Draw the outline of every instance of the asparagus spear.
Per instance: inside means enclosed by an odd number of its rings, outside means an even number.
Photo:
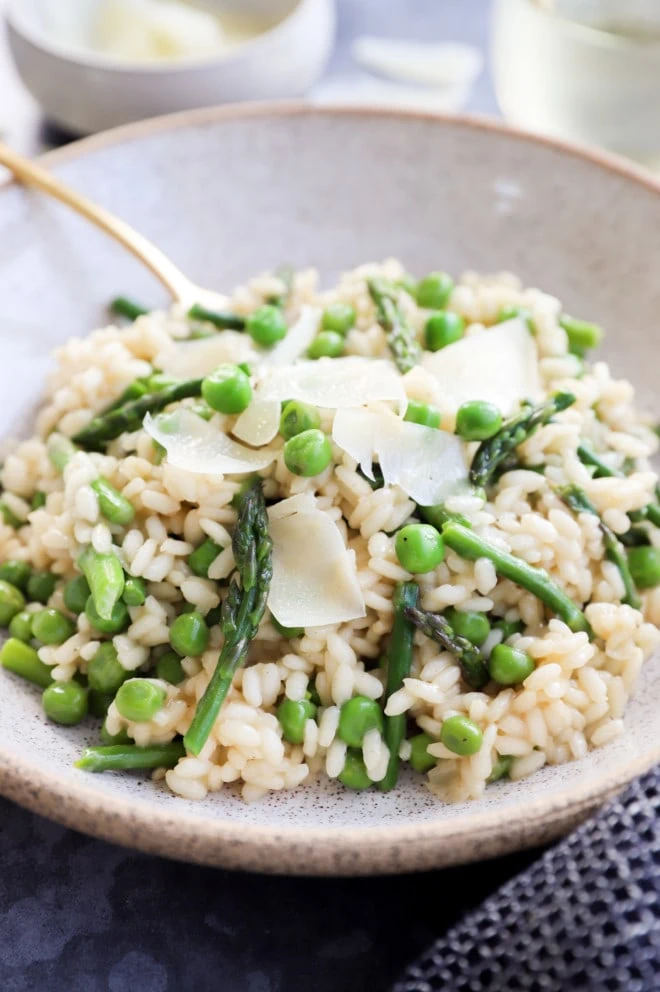
[[[521,586],[536,596],[555,613],[574,631],[586,631],[591,635],[590,627],[582,610],[558,587],[544,570],[532,567],[521,559],[499,549],[467,528],[455,523],[450,523],[443,527],[442,534],[446,545],[462,557],[473,561],[483,557],[492,561],[498,574]]]
[[[430,506],[422,506],[418,504],[417,508],[420,515],[424,520],[439,530],[447,523],[452,522],[460,524],[467,528],[471,527],[470,520],[461,514],[448,511],[443,504],[438,504]]]
[[[406,617],[428,637],[435,641],[455,656],[460,666],[464,680],[473,689],[482,689],[490,679],[485,661],[477,647],[464,637],[457,635],[444,616],[416,608],[406,608],[405,613]]]
[[[556,413],[563,411],[575,402],[575,395],[568,393],[557,393],[548,400],[536,407],[526,402],[520,412],[505,422],[500,430],[491,438],[482,442],[476,452],[470,470],[470,481],[477,486],[485,486],[493,479],[501,465],[508,459],[518,446],[534,434],[539,427],[548,423]]]
[[[616,472],[606,465],[592,449],[587,445],[583,443],[578,446],[577,452],[578,456],[582,463],[595,469],[594,474],[594,478],[615,477],[622,477],[620,473]],[[656,503],[650,503],[640,511],[636,511],[629,515],[634,522],[645,519],[652,523],[655,527],[660,527],[660,504]]]
[[[103,446],[123,433],[139,429],[147,413],[159,412],[172,403],[188,397],[200,397],[203,379],[199,378],[177,382],[156,392],[149,393],[116,409],[95,418],[72,438],[83,448],[95,450]]]
[[[557,488],[558,495],[574,513],[579,514],[585,512],[594,515],[598,518],[604,546],[607,559],[617,567],[623,583],[625,592],[623,602],[638,610],[641,605],[629,567],[627,558],[623,546],[614,533],[602,520],[596,508],[590,501],[584,491],[576,485],[572,484]]]
[[[163,767],[172,769],[186,753],[183,743],[176,741],[163,744],[152,744],[144,747],[131,744],[120,744],[85,748],[80,759],[75,763],[75,767],[92,772],[99,772],[119,770],[148,769]]]
[[[198,304],[194,304],[188,312],[188,317],[210,323],[220,329],[230,329],[243,330],[245,326],[245,319],[243,316],[230,312],[217,311],[208,309]]]
[[[387,654],[387,676],[385,694],[385,701],[402,686],[404,680],[410,673],[412,662],[414,627],[406,615],[407,608],[413,608],[418,604],[419,592],[417,585],[412,581],[397,584],[393,597],[394,613],[394,621],[390,644]],[[394,716],[385,716],[384,727],[384,738],[390,753],[388,767],[385,777],[376,785],[383,791],[389,791],[395,787],[398,778],[399,766],[399,750],[405,735],[406,723],[406,714],[399,714]]]
[[[109,311],[115,315],[122,316],[132,321],[136,320],[140,316],[147,314],[149,310],[136,301],[124,296],[119,296],[112,300],[108,307]]]
[[[196,756],[200,753],[209,735],[232,682],[233,676],[245,659],[250,642],[254,638],[264,613],[272,575],[272,543],[268,531],[268,520],[261,482],[257,480],[240,497],[237,523],[233,534],[232,545],[241,585],[234,577],[222,607],[222,627],[225,640],[216,668],[200,701],[184,742],[187,750]]]
[[[416,338],[415,330],[409,323],[398,306],[395,288],[390,286],[382,280],[370,279],[367,283],[370,295],[377,309],[379,322],[386,332],[388,344],[395,363],[400,371],[404,374],[420,361],[421,350]]]
[[[117,556],[112,553],[99,553],[90,545],[80,554],[77,564],[88,583],[96,612],[104,620],[110,620],[115,606],[121,597],[125,584],[125,575],[121,564]]]

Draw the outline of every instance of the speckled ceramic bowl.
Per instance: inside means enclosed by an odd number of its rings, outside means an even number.
[[[605,352],[617,373],[637,383],[641,401],[658,410],[660,280],[660,186],[625,165],[520,134],[498,124],[387,112],[256,108],[196,112],[137,125],[79,143],[47,157],[47,164],[68,182],[100,201],[150,236],[201,285],[225,287],[285,260],[299,266],[316,264],[327,278],[364,260],[398,254],[417,273],[433,267],[517,270],[527,282],[557,292],[569,310],[602,321],[609,330]],[[626,735],[578,762],[544,770],[524,782],[494,786],[484,800],[467,805],[443,806],[411,777],[395,793],[350,793],[331,785],[313,785],[248,806],[228,790],[197,804],[174,797],[148,781],[128,776],[93,776],[73,769],[74,757],[95,734],[93,726],[64,731],[46,723],[35,691],[0,672],[0,791],[32,809],[84,831],[145,850],[211,864],[275,872],[343,874],[401,872],[487,857],[549,840],[576,823],[607,796],[660,759],[660,661],[650,660],[626,716]],[[162,292],[128,255],[62,207],[10,184],[0,190],[0,329],[4,345],[0,369],[3,433],[25,430],[47,366],[46,352],[70,335],[103,323],[105,301],[122,290],[160,304]]]

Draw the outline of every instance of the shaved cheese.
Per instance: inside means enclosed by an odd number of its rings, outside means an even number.
[[[277,456],[277,451],[270,449],[254,450],[243,446],[229,438],[215,427],[187,409],[183,408],[155,420],[149,413],[144,420],[144,428],[151,437],[165,448],[169,464],[192,473],[208,475],[242,474],[266,468]]]
[[[437,379],[437,401],[442,409],[456,411],[462,403],[472,400],[481,400],[494,403],[505,416],[514,411],[522,399],[537,399],[541,394],[537,347],[525,322],[517,317],[491,329],[469,336],[434,353],[425,353],[422,366]]]
[[[402,377],[389,361],[355,357],[332,359],[326,358],[315,361],[302,361],[292,366],[284,366],[262,371],[264,376],[257,389],[258,399],[280,400],[295,399],[321,407],[335,409],[362,406],[374,401],[394,401],[404,408],[406,400]]]
[[[255,447],[260,447],[269,443],[278,434],[281,410],[281,402],[271,400],[260,400],[255,398],[237,419],[232,432],[237,438]]]
[[[228,329],[207,338],[186,342],[173,343],[158,354],[154,362],[155,366],[168,374],[181,378],[194,378],[206,376],[218,366],[225,363],[237,364],[242,362],[254,360],[257,355],[250,338],[245,334]]]
[[[301,310],[300,318],[289,329],[285,337],[272,348],[265,358],[270,364],[283,365],[290,364],[304,354],[317,335],[319,328],[322,312],[319,308],[304,306]]]
[[[352,409],[337,411],[333,427],[333,441],[358,462],[366,477],[373,479],[372,462],[374,458],[378,460],[385,484],[400,486],[407,495],[421,505],[432,505],[443,501],[463,488],[468,480],[464,446],[459,438],[444,431],[400,420],[388,412]]]
[[[327,514],[319,510],[289,513],[285,516],[270,513],[270,533],[273,543],[273,574],[268,601],[268,606],[277,621],[287,627],[316,627],[344,622],[365,616],[366,608],[358,580],[354,553],[349,551],[337,526]]]
[[[297,512],[310,512],[316,510],[316,500],[314,494],[309,490],[294,496],[281,500],[277,503],[268,509],[268,516],[271,521],[285,517]]]

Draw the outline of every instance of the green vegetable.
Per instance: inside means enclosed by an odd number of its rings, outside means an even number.
[[[503,421],[500,411],[493,403],[476,400],[466,402],[459,407],[456,420],[456,434],[466,441],[482,441],[490,439],[501,430]]]
[[[342,335],[346,335],[350,329],[354,327],[356,320],[356,315],[354,307],[349,304],[339,302],[335,302],[327,306],[323,312],[321,326],[323,330],[335,332]]]
[[[88,710],[91,715],[100,718],[105,718],[109,708],[114,699],[113,693],[106,693],[90,689],[88,693]]]
[[[27,596],[30,601],[46,604],[55,590],[57,583],[57,576],[47,571],[37,571],[32,573],[27,584]]]
[[[78,575],[64,585],[63,596],[65,605],[72,613],[77,614],[84,612],[86,603],[90,595],[90,590],[89,585],[86,579],[83,575]]]
[[[412,665],[414,628],[406,614],[407,609],[416,607],[419,599],[419,590],[415,582],[403,582],[396,585],[393,596],[394,619],[390,641],[386,657],[386,682],[384,698],[385,707],[389,698],[402,687],[404,679],[409,677]],[[378,788],[383,791],[391,791],[397,784],[400,760],[399,751],[406,732],[406,713],[384,717],[384,740],[388,747],[390,755],[386,775],[378,784]]]
[[[596,508],[590,501],[584,491],[576,485],[567,485],[557,489],[558,495],[574,513],[579,514],[583,512],[589,513],[597,517],[602,536],[606,558],[615,565],[620,574],[624,589],[623,602],[637,609],[641,606],[641,602],[636,591],[634,582],[624,548],[613,531],[608,527],[600,517]]]
[[[488,673],[484,659],[477,647],[468,639],[456,633],[454,629],[444,616],[428,612],[415,607],[408,607],[405,612],[407,619],[424,633],[428,637],[438,643],[441,647],[454,655],[460,666],[462,675],[466,683],[473,689],[480,689],[484,687],[489,679]]]
[[[523,632],[524,627],[523,622],[519,620],[513,621],[509,621],[502,619],[493,624],[494,629],[501,631],[503,642],[515,634]]]
[[[30,642],[32,638],[32,620],[33,614],[26,611],[22,611],[14,615],[9,623],[8,630],[10,636],[26,643]]]
[[[525,652],[505,644],[501,643],[494,647],[489,659],[488,667],[491,678],[500,685],[516,685],[522,683],[535,669],[535,664],[533,658]]]
[[[365,696],[355,696],[344,703],[341,707],[338,728],[338,736],[351,747],[359,748],[362,744],[365,736],[369,730],[376,729],[382,734],[384,727],[383,713],[378,703],[374,700]]]
[[[246,321],[246,329],[248,333],[256,343],[264,347],[271,347],[286,336],[287,330],[286,321],[281,309],[277,306],[270,304],[265,304],[251,314]]]
[[[0,626],[7,627],[12,618],[24,609],[25,605],[25,598],[20,590],[15,586],[4,580],[0,580]]]
[[[117,734],[112,735],[108,732],[106,723],[104,720],[100,734],[101,739],[104,745],[109,746],[124,744],[132,744],[132,740],[125,729],[121,729]]]
[[[424,328],[424,338],[427,351],[436,352],[460,340],[463,336],[465,328],[465,321],[463,317],[450,311],[441,310],[429,316]]]
[[[61,683],[55,682],[45,688],[42,697],[42,706],[47,717],[54,722],[63,725],[75,725],[79,723],[87,716],[88,708],[88,690],[75,681]]]
[[[148,314],[149,310],[139,303],[127,297],[119,296],[112,300],[108,306],[109,311],[116,315],[124,317],[131,321],[135,321],[140,316]]]
[[[112,617],[114,607],[119,601],[124,590],[125,582],[125,576],[121,563],[116,555],[112,553],[104,554],[98,552],[90,545],[79,556],[77,563],[88,583],[95,610],[103,620],[108,620]]]
[[[201,395],[202,379],[181,380],[168,388],[146,394],[115,409],[95,417],[90,423],[75,435],[73,440],[83,448],[95,450],[102,447],[125,432],[130,432],[139,430],[147,413],[158,413],[169,405],[180,400]]]
[[[113,607],[109,617],[101,617],[97,610],[92,596],[90,594],[85,607],[85,614],[92,627],[97,631],[104,634],[112,635],[123,632],[130,625],[130,618],[126,604],[120,599]]]
[[[591,632],[584,613],[553,581],[545,571],[531,566],[521,559],[500,550],[470,530],[458,524],[450,523],[444,526],[443,533],[444,543],[465,559],[475,561],[482,557],[489,559],[493,563],[498,574],[531,592],[564,621],[571,630]]]
[[[144,580],[139,577],[127,576],[125,580],[124,589],[122,595],[124,603],[129,606],[140,606],[145,602],[147,593],[146,584]]]
[[[124,526],[132,522],[135,515],[135,510],[131,503],[113,486],[106,479],[98,478],[91,483],[91,487],[97,495],[100,513],[112,524]]]
[[[416,423],[431,428],[439,428],[441,421],[441,414],[436,406],[413,400],[409,400],[404,418],[405,421]]]
[[[305,634],[305,629],[301,627],[290,628],[283,625],[271,614],[271,623],[274,628],[279,634],[287,639],[292,639],[301,637]]]
[[[482,732],[476,724],[465,715],[455,715],[446,719],[442,725],[440,740],[446,748],[460,756],[470,756],[478,753],[482,744]]]
[[[235,672],[245,659],[250,642],[254,638],[264,614],[272,575],[272,543],[268,531],[268,518],[261,483],[256,480],[241,494],[238,509],[238,518],[233,536],[232,545],[240,583],[234,577],[222,608],[222,625],[225,641],[216,668],[198,705],[191,725],[185,737],[186,749],[197,756],[205,743],[232,682]]]
[[[188,565],[195,575],[206,578],[208,575],[209,568],[223,549],[211,539],[207,538],[204,542],[195,549],[188,558]]]
[[[454,281],[448,273],[440,271],[430,273],[418,282],[415,295],[418,306],[430,309],[441,309],[446,306],[454,287]]]
[[[280,418],[279,433],[286,440],[311,429],[316,429],[320,428],[321,418],[319,412],[315,407],[293,399],[284,405]]]
[[[312,702],[306,699],[295,701],[285,698],[277,709],[277,717],[282,729],[284,739],[293,744],[303,744],[306,720],[312,719],[316,716],[317,708]]]
[[[376,307],[378,320],[385,332],[390,350],[394,361],[400,372],[405,373],[418,363],[421,357],[421,350],[417,339],[415,330],[404,315],[398,305],[396,288],[379,279],[369,279],[367,284],[370,295]]]
[[[481,443],[474,457],[470,470],[470,480],[474,486],[485,487],[493,478],[500,466],[515,452],[516,448],[534,434],[539,427],[550,422],[555,414],[566,409],[575,402],[575,396],[569,393],[557,393],[548,400],[536,407],[525,403],[520,412],[504,422],[500,430],[489,439]]]
[[[75,633],[76,627],[74,622],[57,609],[48,608],[32,615],[32,636],[45,645],[58,645],[63,643]]]
[[[433,738],[426,733],[420,733],[410,738],[410,742],[411,748],[410,763],[414,770],[420,773],[426,773],[437,764],[435,757],[428,753],[428,747],[435,742]]]
[[[602,328],[596,324],[574,318],[566,314],[562,314],[559,320],[560,326],[565,330],[568,340],[568,348],[571,353],[583,358],[588,350],[598,347],[601,343],[603,335]]]
[[[444,616],[457,636],[465,638],[479,648],[485,642],[490,632],[490,623],[486,614],[475,611],[463,611],[450,607],[444,611]]]
[[[223,364],[214,369],[212,373],[203,380],[202,387],[202,397],[212,409],[225,414],[238,414],[244,411],[250,404],[253,393],[249,377],[235,365],[229,364]]]
[[[209,640],[209,630],[204,618],[200,612],[193,610],[193,611],[182,614],[174,620],[170,628],[170,645],[180,656],[197,656],[202,654],[208,646]]]
[[[632,547],[628,552],[628,563],[635,585],[641,589],[651,588],[660,584],[660,549],[648,546]]]
[[[169,651],[160,658],[156,666],[156,673],[157,677],[176,686],[184,680],[186,676],[179,656],[173,651]]]
[[[328,438],[320,429],[309,429],[289,439],[284,446],[284,461],[287,468],[290,472],[298,476],[309,477],[315,476],[323,472],[330,464],[332,460],[332,447]]]
[[[49,686],[52,681],[51,668],[43,663],[39,658],[37,652],[33,647],[14,637],[10,637],[2,646],[0,650],[0,664],[6,669],[43,688]]]
[[[194,304],[188,312],[188,318],[203,321],[211,324],[220,329],[228,329],[243,330],[246,324],[245,318],[240,315],[230,312],[223,312],[208,309],[198,304]]]
[[[26,590],[28,581],[31,575],[31,568],[26,562],[10,559],[0,565],[0,580],[10,583],[13,586],[24,592]]]
[[[163,687],[145,678],[130,678],[121,684],[116,693],[115,702],[119,714],[126,719],[133,722],[148,722],[161,708],[167,697],[167,692]]]
[[[373,784],[367,772],[361,753],[349,750],[346,756],[344,767],[341,773],[338,777],[340,782],[346,787],[355,790],[364,790],[368,788]],[[380,787],[383,783],[378,783]]]
[[[109,641],[101,644],[96,653],[89,663],[87,674],[90,689],[106,693],[115,693],[130,675],[123,667],[118,660],[118,654],[113,644]]]
[[[319,359],[323,357],[336,358],[342,356],[344,349],[344,338],[342,334],[334,331],[320,331],[317,336],[308,348],[307,354],[310,359]]]
[[[621,473],[616,472],[606,465],[601,458],[584,442],[578,446],[577,453],[582,463],[595,469],[593,478],[610,477],[621,477]],[[660,527],[660,503],[651,503],[639,511],[632,512],[628,515],[633,522],[646,519],[656,527]],[[621,535],[621,541],[625,540],[626,535]]]
[[[195,415],[208,422],[212,417],[214,412],[208,404],[202,400],[201,400],[191,405],[189,408]]]
[[[0,500],[0,514],[3,520],[6,525],[15,529],[18,529],[23,523],[13,512],[9,507],[4,500]]]
[[[173,768],[186,752],[182,742],[172,742],[164,744],[153,744],[143,747],[132,744],[119,744],[107,746],[85,748],[80,759],[76,763],[76,767],[86,771],[95,772],[161,768]]]
[[[42,508],[46,505],[46,501],[47,497],[45,492],[41,491],[36,491],[33,495],[31,503],[32,512]]]
[[[487,784],[491,784],[503,778],[508,777],[513,759],[513,757],[508,755],[500,755],[495,761],[490,774],[486,781]]]
[[[534,333],[535,329],[531,313],[529,309],[519,306],[508,306],[501,309],[497,316],[496,323],[501,323],[512,319],[521,318],[526,322],[530,331]]]
[[[408,524],[397,533],[395,544],[396,555],[402,567],[413,573],[420,574],[426,573],[436,568],[444,560],[444,543],[440,532],[428,524]]]
[[[471,526],[469,519],[460,514],[448,511],[443,504],[437,504],[432,506],[424,506],[418,505],[417,509],[420,515],[425,521],[441,531],[444,525],[450,522],[458,523],[470,530]]]
[[[59,472],[63,472],[66,466],[78,450],[75,444],[67,437],[58,433],[53,433],[48,437],[47,444],[47,455],[49,460],[55,469]]]

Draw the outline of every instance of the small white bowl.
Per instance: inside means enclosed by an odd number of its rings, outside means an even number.
[[[11,52],[23,82],[53,123],[79,134],[86,134],[169,112],[245,100],[274,100],[302,96],[320,76],[331,54],[335,29],[335,0],[241,0],[240,11],[259,15],[268,12],[271,21],[280,16],[274,26],[224,53],[209,57],[163,62],[130,62],[63,43],[47,31],[43,3],[38,0],[10,0],[5,16]],[[218,5],[236,8],[236,2]]]

